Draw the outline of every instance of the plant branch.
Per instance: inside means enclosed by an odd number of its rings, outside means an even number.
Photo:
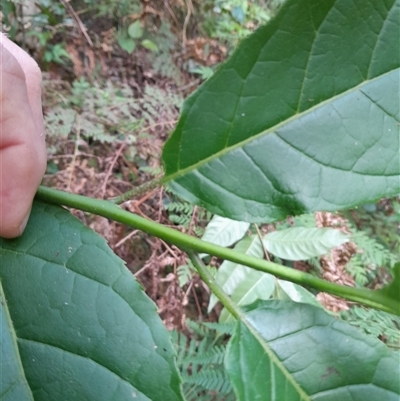
[[[55,204],[62,205],[102,216],[141,230],[175,245],[186,251],[194,251],[200,253],[205,253],[243,265],[248,266],[254,269],[272,274],[278,277],[298,284],[312,287],[320,291],[330,293],[352,301],[359,302],[372,307],[400,315],[399,303],[394,299],[390,298],[379,292],[361,288],[348,287],[329,282],[306,273],[254,257],[201,240],[144,218],[124,210],[110,201],[100,200],[73,194],[45,187],[40,187],[36,195],[36,199]]]
[[[161,185],[162,185],[163,177],[159,177],[152,180],[132,189],[132,190],[126,192],[117,197],[108,200],[111,202],[115,204],[120,204],[126,201],[136,197],[152,190],[156,188]]]
[[[241,318],[242,314],[239,308],[223,290],[216,282],[214,278],[207,268],[204,264],[200,257],[192,251],[187,251],[187,253],[194,267],[195,267],[201,278],[204,281],[227,310],[237,319]]]

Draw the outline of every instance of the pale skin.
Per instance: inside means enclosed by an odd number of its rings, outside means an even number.
[[[20,48],[0,33],[0,237],[13,238],[21,235],[27,223],[35,193],[40,183],[46,168],[46,156],[41,97],[41,72],[35,61]]]

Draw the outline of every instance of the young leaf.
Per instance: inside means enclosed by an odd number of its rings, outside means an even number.
[[[142,37],[143,35],[143,28],[142,28],[140,20],[137,20],[135,21],[129,25],[127,32],[130,38],[134,39],[138,39]]]
[[[141,45],[145,48],[154,52],[158,52],[158,46],[152,41],[148,39],[145,39],[141,41]]]
[[[275,294],[274,298],[281,300],[291,300],[297,302],[303,303],[307,303],[315,306],[322,307],[322,306],[317,300],[315,296],[310,292],[301,286],[297,284],[288,281],[276,279],[275,288]]]
[[[230,261],[224,261],[217,271],[216,281],[228,295],[230,295],[235,302],[241,305],[252,303],[255,299],[268,299],[274,290],[274,276],[250,268]],[[234,249],[239,252],[259,258],[263,258],[263,250],[258,236],[254,235],[245,238],[236,245]],[[211,311],[218,301],[215,295],[211,294],[208,310]],[[226,314],[222,321],[229,315]]]
[[[83,400],[87,401],[164,400],[182,400],[179,377],[174,362],[174,353],[167,333],[158,316],[154,305],[119,258],[115,256],[106,244],[105,240],[86,227],[68,212],[62,208],[35,202],[29,223],[22,237],[11,240],[0,239],[0,277],[2,286],[1,327],[2,362],[7,361],[6,373],[0,376],[0,386],[4,400],[37,401]]]
[[[209,222],[203,235],[202,240],[226,247],[230,246],[237,242],[244,236],[250,225],[249,223],[245,222],[237,221],[215,215],[214,215],[210,222]],[[207,256],[204,254],[199,255],[202,257]]]
[[[400,51],[400,0],[324,0],[317,3],[306,0],[287,0],[273,20],[243,41],[229,60],[185,102],[178,125],[164,148],[163,157],[166,171],[165,180],[185,199],[198,203],[215,213],[238,220],[253,222],[268,222],[315,210],[340,210],[400,192],[399,133],[399,83]]]
[[[397,401],[400,395],[400,374],[399,353],[391,351],[380,341],[364,334],[348,324],[334,318],[321,309],[310,305],[279,301],[259,301],[248,307],[243,319],[237,322],[236,331],[229,344],[225,361],[225,365],[239,401],[295,400],[300,401],[357,401],[374,400]]]
[[[305,260],[325,254],[333,248],[342,244],[348,241],[348,236],[337,229],[327,228],[313,228],[293,227],[284,230],[271,232],[264,236],[263,243],[267,250],[271,253],[280,258],[290,260]]]
[[[130,54],[134,51],[136,47],[136,43],[135,42],[132,38],[128,36],[126,32],[122,31],[117,34],[117,41],[120,47],[124,50]]]

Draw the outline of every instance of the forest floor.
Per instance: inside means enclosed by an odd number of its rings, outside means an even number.
[[[59,21],[51,26],[42,27],[33,34],[19,35],[20,43],[39,61],[43,70],[43,106],[48,154],[48,166],[43,185],[95,198],[111,199],[161,177],[163,169],[161,158],[162,148],[177,123],[184,100],[204,82],[232,52],[237,42],[274,14],[273,1],[264,1],[269,5],[264,14],[259,9],[249,9],[247,17],[204,5],[218,3],[210,1],[152,0],[123,2],[133,7],[130,12],[115,16],[115,10],[95,14],[82,8],[73,8],[76,2],[65,3],[65,9],[58,11],[54,8],[42,9],[42,14]],[[186,319],[217,321],[220,311],[217,307],[208,315],[209,290],[190,269],[179,269],[187,264],[185,253],[159,239],[104,218],[77,211],[71,211],[82,221],[105,238],[115,253],[120,256],[158,306],[160,315],[167,328],[186,331]],[[183,201],[166,188],[158,185],[140,192],[120,206],[151,220],[200,237],[211,216],[207,211]],[[350,216],[358,228],[364,230],[392,249],[398,246],[398,230],[394,226],[400,201],[396,199],[383,201],[364,210],[352,211]],[[364,248],[341,249],[329,259],[322,257],[318,262],[321,271],[329,272],[325,279],[340,280],[349,285],[355,285],[357,274],[364,274],[361,266],[350,274],[346,271],[347,262],[357,253],[371,254],[371,266],[384,252],[370,241]],[[348,309],[348,302],[328,296],[320,300],[326,308],[336,312]],[[333,214],[320,214],[315,215],[322,226],[346,225],[347,220]],[[387,278],[387,269],[376,269],[373,285],[379,286]],[[292,267],[308,271],[316,267],[304,262],[295,262]],[[212,259],[210,263],[218,266],[220,261]],[[266,230],[274,229],[273,225],[260,228]],[[215,33],[210,35],[210,23]],[[386,227],[390,220],[393,227]]]
[[[110,19],[105,17],[94,18],[82,25],[77,20],[65,29],[59,38],[70,56],[61,63],[47,62],[43,76],[43,104],[48,154],[48,167],[43,184],[62,190],[95,198],[110,199],[157,178],[162,175],[161,154],[163,145],[177,122],[182,101],[192,93],[228,54],[226,44],[207,37],[198,30],[196,18],[181,25],[182,17],[171,8],[158,11],[155,5],[148,2],[141,14],[130,16],[131,20],[140,22],[157,50],[138,46],[132,54],[122,49],[117,40],[117,30]],[[124,260],[131,271],[143,285],[147,293],[158,305],[160,314],[167,328],[184,329],[186,317],[203,319],[208,303],[208,290],[195,275],[184,287],[180,285],[177,268],[186,263],[186,256],[181,250],[161,240],[107,219],[73,210],[76,216],[106,239],[114,252]],[[193,207],[181,212],[172,208],[184,208],[185,204],[163,187],[159,186],[121,204],[122,207],[149,219],[194,235],[199,234],[207,222],[204,213]],[[190,218],[190,224],[177,224],[182,217]],[[215,321],[216,315],[207,317]],[[36,53],[36,59],[44,56]]]

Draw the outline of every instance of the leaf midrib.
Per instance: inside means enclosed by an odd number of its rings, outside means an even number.
[[[46,343],[41,341],[28,338],[20,337],[18,337],[18,341],[23,342],[28,342],[42,345],[46,347],[50,347],[56,349],[74,356],[75,357],[86,359],[103,368],[120,379],[124,382],[128,384],[134,389],[138,391],[139,391],[135,386],[126,379],[125,379],[119,375],[119,374],[103,364],[89,357],[69,350],[61,347],[57,345]],[[140,393],[144,395],[144,394],[140,392]]]
[[[128,307],[133,313],[143,324],[143,325],[147,327],[152,335],[152,339],[155,345],[156,342],[153,337],[153,334],[148,323],[144,320],[142,316],[135,311],[132,306],[127,299],[114,289],[113,286],[105,284],[91,277],[85,276],[85,275],[70,268],[65,265],[61,264],[57,264],[56,262],[47,260],[38,256],[30,254],[26,252],[24,253],[13,250],[6,248],[2,248],[3,251],[8,251],[14,253],[18,255],[27,256],[38,259],[38,260],[47,262],[52,264],[69,270],[75,274],[81,277],[85,278],[109,289],[121,299],[123,300]],[[163,360],[167,361],[168,360],[161,355],[157,354]]]
[[[267,341],[265,341],[255,328],[247,320],[245,315],[242,321],[246,326],[250,332],[255,338],[263,348],[273,364],[280,370],[287,380],[293,387],[299,395],[301,400],[308,401],[312,400],[294,379],[292,375],[286,368],[282,362],[281,362],[273,351],[269,346]]]
[[[13,343],[13,348],[17,357],[18,361],[18,367],[20,374],[20,376],[26,384],[26,388],[29,389],[29,393],[32,401],[34,401],[33,394],[28,382],[26,378],[21,358],[17,341],[18,338],[16,334],[9,310],[2,283],[0,278],[0,299],[5,300],[2,303],[2,307],[4,308],[7,321],[6,326],[10,331]],[[1,394],[2,397],[18,383],[18,380],[10,386],[6,392]],[[4,327],[3,322],[2,323],[0,329],[2,331]]]
[[[285,120],[254,135],[229,147],[225,147],[212,155],[205,158],[196,163],[182,169],[179,169],[171,174],[164,176],[162,183],[166,183],[174,180],[194,170],[196,170],[210,162],[220,158],[226,154],[235,150],[243,147],[247,144],[252,142],[268,134],[272,134],[279,129],[295,120],[300,118],[324,106],[361,88],[390,74],[395,71],[400,70],[400,68],[396,67],[376,77],[364,81],[357,85],[352,87],[345,91],[321,102],[308,109],[293,115]],[[352,172],[356,175],[361,173]],[[361,174],[364,176],[369,174]]]

